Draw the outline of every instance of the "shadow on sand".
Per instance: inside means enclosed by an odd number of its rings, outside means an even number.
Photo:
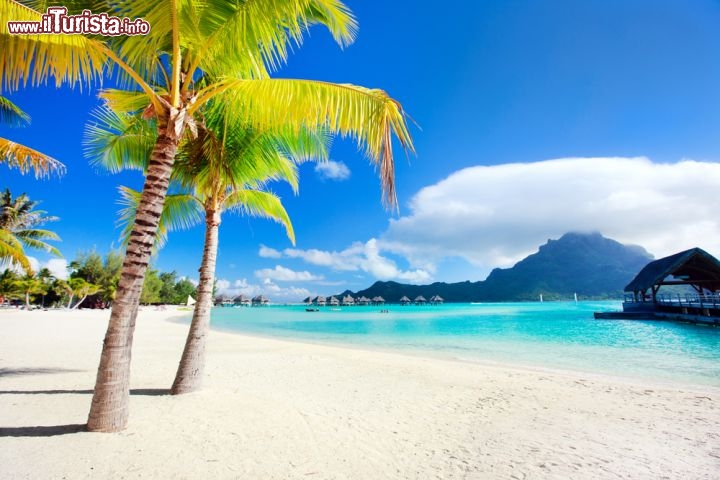
[[[67,425],[43,426],[1,427],[0,428],[0,438],[5,437],[50,437],[77,433],[86,431],[86,424],[69,424]],[[0,395],[41,395],[64,394],[92,394],[94,390],[0,390]],[[147,396],[158,396],[169,395],[170,389],[130,389],[130,395]]]
[[[55,390],[0,390],[0,395],[42,395],[65,394],[92,394],[93,390],[89,389],[75,390],[53,389]],[[161,396],[170,394],[170,389],[130,389],[130,395],[145,396]]]

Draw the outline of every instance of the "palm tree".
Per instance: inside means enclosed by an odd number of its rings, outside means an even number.
[[[71,278],[70,280],[58,282],[64,291],[68,294],[69,298],[67,306],[68,309],[77,309],[84,301],[88,296],[96,294],[103,290],[101,286],[87,282],[84,278]],[[75,296],[81,297],[80,299],[73,307],[72,302]]]
[[[15,288],[24,295],[26,309],[30,310],[30,295],[46,294],[49,286],[41,279],[32,275],[28,275],[15,282]]]
[[[171,391],[175,394],[193,391],[200,387],[204,368],[205,346],[209,327],[220,224],[223,211],[232,210],[275,220],[284,225],[289,238],[294,244],[294,234],[290,220],[278,197],[262,189],[269,180],[286,180],[296,193],[298,186],[297,163],[313,158],[327,161],[328,136],[322,131],[310,132],[303,130],[296,133],[291,130],[259,131],[230,123],[232,118],[223,107],[207,108],[204,114],[205,122],[195,139],[183,142],[177,156],[173,176],[181,184],[185,193],[171,194],[167,196],[156,239],[156,248],[162,248],[169,230],[189,227],[200,222],[203,214],[206,223],[205,241],[193,318],[176,378]],[[120,152],[135,151],[133,158],[147,158],[143,155],[153,138],[148,135],[145,123],[135,118],[117,115],[106,109],[95,113],[100,124],[89,127],[86,132],[86,153],[92,158],[91,162],[114,172],[127,168],[141,167],[124,163]],[[122,236],[127,240],[140,198],[140,193],[121,186],[122,221],[125,226]]]
[[[32,274],[32,268],[25,253],[24,247],[42,250],[61,257],[61,253],[57,249],[46,241],[61,240],[53,231],[35,228],[45,223],[57,220],[57,217],[46,216],[46,211],[35,209],[39,202],[31,201],[25,193],[13,199],[10,189],[6,189],[0,196],[0,264],[7,263],[15,263],[21,266],[28,274]]]
[[[127,84],[137,87],[137,92],[104,92],[104,99],[117,111],[134,111],[142,109],[147,117],[156,119],[157,132],[135,221],[128,245],[104,343],[87,428],[93,431],[117,431],[126,427],[128,414],[130,353],[138,303],[169,184],[175,155],[183,135],[196,130],[196,113],[210,100],[217,98],[230,105],[237,116],[255,128],[292,124],[298,129],[320,127],[354,137],[361,145],[372,162],[379,166],[384,198],[388,205],[396,206],[392,144],[393,133],[406,149],[413,150],[402,107],[382,91],[353,86],[301,80],[270,79],[268,72],[284,62],[293,43],[299,44],[305,31],[314,23],[326,26],[339,44],[345,45],[354,39],[356,23],[346,6],[340,0],[210,0],[199,5],[191,2],[144,2],[137,1],[109,2],[104,11],[132,18],[143,18],[153,26],[147,36],[87,39],[85,55],[74,45],[61,44],[67,50],[73,49],[76,56],[50,57],[34,62],[37,52],[53,53],[46,39],[21,42],[0,33],[0,71],[6,84],[15,85],[28,79],[28,71],[41,80],[53,72],[57,81],[64,79],[46,65],[58,62],[57,68],[75,82],[80,75],[95,76],[97,65],[108,59],[117,66]],[[0,24],[9,19],[8,12],[20,13],[9,0],[0,0]]]

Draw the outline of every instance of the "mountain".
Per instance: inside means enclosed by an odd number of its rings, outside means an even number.
[[[642,247],[622,244],[614,240],[603,237],[600,233],[568,233],[556,240],[550,240],[535,253],[530,255],[510,268],[505,269],[495,268],[485,281],[450,283],[438,282],[428,285],[411,285],[394,282],[377,282],[367,289],[356,292],[346,291],[340,295],[365,296],[371,298],[379,295],[391,302],[397,302],[403,295],[413,299],[419,295],[429,298],[438,294],[448,302],[518,301],[538,299],[541,293],[546,300],[572,298],[575,292],[582,298],[616,298],[622,295],[623,289],[653,257]]]

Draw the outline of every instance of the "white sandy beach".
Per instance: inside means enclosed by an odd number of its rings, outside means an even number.
[[[201,392],[175,397],[168,394],[188,327],[166,320],[182,312],[141,310],[134,344],[130,422],[128,429],[115,435],[83,432],[109,311],[0,311],[0,479],[160,478],[197,479],[413,479],[446,478],[471,479],[610,479],[720,479],[720,391],[712,388],[669,388],[589,375],[541,372],[281,341],[212,332],[205,387]]]

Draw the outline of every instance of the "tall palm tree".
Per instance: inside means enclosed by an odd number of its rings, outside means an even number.
[[[232,118],[224,107],[220,106],[204,111],[205,123],[195,139],[183,142],[178,153],[173,175],[187,193],[169,194],[161,217],[156,245],[159,249],[166,242],[168,230],[188,227],[200,222],[203,214],[205,219],[205,240],[194,312],[186,343],[171,392],[177,394],[193,391],[201,386],[204,368],[206,343],[209,326],[220,226],[223,212],[230,210],[275,220],[284,225],[288,236],[294,245],[294,234],[290,220],[279,198],[271,193],[261,190],[270,180],[286,180],[297,193],[298,183],[297,164],[311,158],[327,160],[328,136],[323,132],[293,131],[288,129],[263,132],[231,123]],[[103,122],[87,129],[87,151],[94,163],[112,171],[140,166],[123,163],[121,152],[134,149],[138,154],[133,158],[142,158],[141,152],[148,148],[148,136],[143,122],[138,122],[136,118],[122,117],[105,110],[95,116]],[[121,186],[123,210],[120,215],[125,226],[123,237],[127,239],[140,197],[139,192]]]
[[[379,166],[385,202],[396,206],[392,144],[393,133],[406,149],[412,150],[412,143],[401,106],[384,92],[360,87],[302,80],[270,79],[269,72],[284,62],[293,44],[299,44],[308,28],[314,24],[325,25],[339,44],[345,45],[354,39],[356,23],[348,8],[339,0],[210,0],[201,4],[177,0],[157,1],[108,1],[103,10],[126,17],[146,19],[152,27],[148,36],[86,39],[87,55],[78,50],[76,45],[61,44],[66,51],[72,49],[76,56],[55,57],[47,39],[20,41],[0,30],[0,72],[6,85],[16,86],[30,78],[41,79],[53,74],[57,81],[95,76],[97,65],[108,59],[122,72],[124,81],[138,90],[131,95],[108,91],[103,96],[117,111],[142,109],[157,122],[157,137],[148,165],[146,178],[103,346],[87,428],[93,431],[116,431],[125,428],[128,419],[130,355],[138,303],[169,184],[174,158],[181,140],[188,130],[195,131],[196,115],[201,107],[215,97],[230,105],[236,115],[254,127],[294,124],[296,128],[319,127],[354,137],[364,148],[369,159]],[[0,0],[0,23],[13,18],[6,15],[20,10],[6,7],[16,2]],[[44,51],[49,57],[35,56]]]
[[[48,230],[36,228],[48,222],[55,221],[57,217],[46,216],[47,212],[35,209],[39,202],[30,200],[25,193],[14,198],[7,188],[0,196],[0,265],[8,263],[15,263],[21,266],[30,276],[33,272],[25,251],[25,247],[41,250],[60,256],[60,252],[47,241],[60,241],[56,233]]]

